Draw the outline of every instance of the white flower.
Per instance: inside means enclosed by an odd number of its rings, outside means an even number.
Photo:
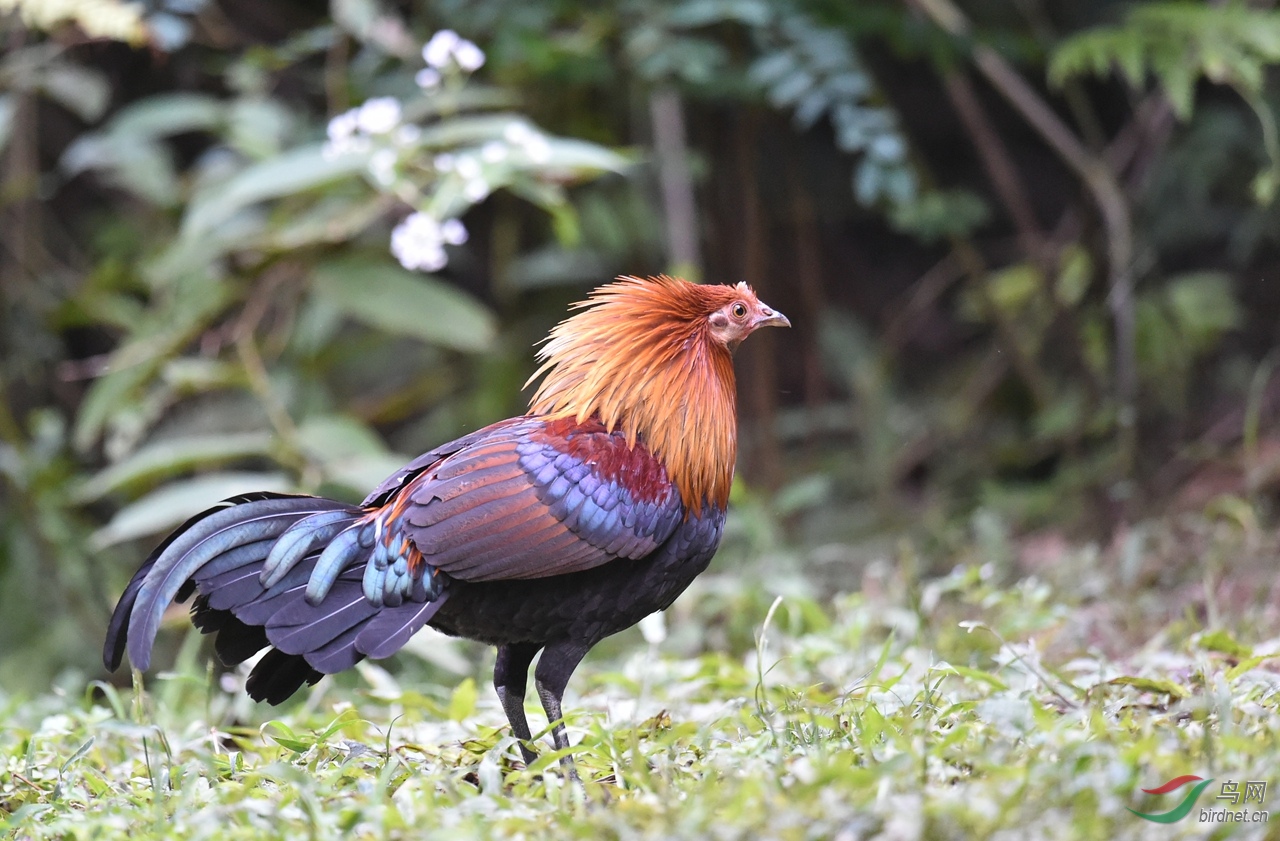
[[[391,251],[405,268],[416,270],[435,271],[445,266],[449,260],[443,246],[464,244],[468,239],[468,232],[460,220],[451,218],[442,223],[425,213],[415,210],[393,229],[390,242]]]
[[[393,97],[378,97],[366,101],[358,110],[356,121],[360,130],[367,134],[385,134],[390,132],[399,124],[401,115],[401,107],[399,101]]]
[[[453,30],[442,30],[435,33],[422,49],[423,58],[431,71],[418,74],[418,84],[424,88],[433,88],[440,82],[440,76],[438,72],[452,63],[464,71],[469,73],[477,70],[485,64],[486,57],[483,51],[474,43],[461,37]]]
[[[448,64],[454,53],[455,49],[461,40],[457,33],[451,30],[442,30],[435,33],[423,48],[422,53],[424,61],[432,68],[442,68]]]
[[[474,156],[464,155],[458,158],[456,162],[456,169],[459,175],[466,179],[477,179],[481,174],[481,166]]]
[[[465,227],[461,221],[455,218],[444,220],[440,227],[440,234],[443,241],[450,245],[461,245],[467,242],[469,236]]]
[[[508,154],[508,147],[504,144],[497,141],[490,141],[481,148],[480,155],[483,160],[490,163],[497,163],[507,158]]]
[[[391,252],[405,268],[414,270],[433,271],[443,268],[448,260],[443,248],[444,241],[441,226],[433,217],[421,212],[413,212],[393,229],[390,246]]]
[[[354,134],[357,128],[357,109],[352,109],[334,117],[329,122],[327,128],[327,135],[330,141],[335,143],[348,138]]]
[[[435,89],[440,83],[442,78],[440,72],[432,66],[418,71],[415,75],[415,81],[417,85],[425,90]]]
[[[323,157],[327,160],[334,160],[346,154],[363,153],[369,150],[369,140],[358,133],[357,108],[332,118],[327,127],[328,139],[322,151]]]
[[[465,197],[472,202],[479,202],[488,196],[490,191],[490,185],[482,178],[474,178],[465,183],[463,192]]]
[[[457,44],[453,51],[453,56],[459,67],[467,72],[473,72],[479,69],[485,62],[486,58],[484,52],[473,42],[464,39]]]
[[[442,153],[434,157],[433,164],[434,168],[441,172],[448,172],[453,170],[455,166],[455,156],[449,153]]]

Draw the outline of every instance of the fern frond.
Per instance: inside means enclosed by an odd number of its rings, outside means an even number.
[[[1151,75],[1163,89],[1180,118],[1187,119],[1193,110],[1195,84],[1201,79],[1232,86],[1246,96],[1261,94],[1266,67],[1280,61],[1280,12],[1252,8],[1242,5],[1213,6],[1186,2],[1161,2],[1139,5],[1130,12],[1121,25],[1091,29],[1067,39],[1054,53],[1049,68],[1050,83],[1059,85],[1072,76],[1084,75],[1107,76],[1117,69],[1133,86],[1142,87]]]

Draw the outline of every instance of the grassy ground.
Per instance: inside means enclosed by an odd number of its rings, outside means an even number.
[[[1279,651],[1270,581],[1261,573],[1275,548],[1249,529],[1198,519],[1141,531],[1112,547],[1074,547],[1051,534],[1016,542],[980,540],[951,554],[958,565],[948,576],[912,579],[917,562],[908,546],[862,567],[862,592],[820,606],[777,569],[794,563],[855,563],[830,546],[807,558],[770,557],[718,565],[660,626],[627,636],[589,658],[569,689],[570,731],[586,793],[564,783],[549,752],[525,770],[484,673],[492,657],[481,649],[425,637],[395,676],[373,664],[281,711],[247,704],[233,675],[211,677],[194,634],[182,645],[173,674],[149,676],[145,693],[67,679],[65,691],[30,701],[9,701],[0,712],[0,806],[12,837],[33,838],[568,837],[597,838],[1151,838],[1280,836],[1280,816],[1270,823],[1210,827],[1198,820],[1201,808],[1231,805],[1218,797],[1225,782],[1267,781],[1263,801],[1231,808],[1280,810],[1276,769],[1280,678],[1267,655]],[[1129,812],[1168,813],[1193,787],[1158,796],[1140,793],[1186,773],[1211,779],[1184,820],[1164,825]]]

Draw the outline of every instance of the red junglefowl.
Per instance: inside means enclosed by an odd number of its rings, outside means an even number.
[[[625,277],[598,289],[552,332],[539,353],[541,383],[526,415],[494,424],[420,456],[377,488],[358,506],[311,496],[255,493],[230,498],[187,521],[159,545],[129,583],[111,619],[103,655],[108,669],[118,668],[126,648],[135,667],[146,670],[162,615],[169,604],[194,592],[193,621],[204,633],[216,633],[215,651],[224,665],[236,665],[270,646],[247,678],[251,697],[279,704],[303,686],[369,658],[389,657],[423,626],[497,646],[494,686],[527,762],[534,758],[523,702],[529,665],[541,650],[534,680],[558,749],[568,748],[560,701],[572,672],[595,643],[668,606],[706,568],[720,542],[736,455],[735,384],[731,352],[761,325],[790,326],[786,317],[763,304],[747,286],[698,285],[678,279]]]

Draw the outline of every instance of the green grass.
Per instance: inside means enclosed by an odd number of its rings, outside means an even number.
[[[525,770],[484,673],[493,660],[484,649],[429,638],[417,647],[439,653],[433,666],[408,656],[395,676],[374,664],[281,710],[251,705],[234,684],[243,677],[212,678],[194,633],[183,644],[174,673],[148,677],[146,692],[68,680],[69,691],[5,706],[0,714],[0,806],[10,835],[22,838],[359,838],[440,837],[723,838],[1206,838],[1198,807],[1218,807],[1221,782],[1268,780],[1265,810],[1275,798],[1280,675],[1270,669],[1277,642],[1248,645],[1268,628],[1269,595],[1235,606],[1224,604],[1226,582],[1242,580],[1229,560],[1261,548],[1210,534],[1207,544],[1223,561],[1203,600],[1180,604],[1180,588],[1196,586],[1200,567],[1160,556],[1162,543],[1148,541],[1136,566],[1121,564],[1126,552],[1070,547],[1036,578],[1017,568],[1001,582],[993,565],[962,565],[945,577],[911,581],[899,563],[871,569],[863,592],[820,606],[799,593],[774,602],[761,565],[710,575],[676,606],[665,642],[649,645],[636,632],[590,656],[569,689],[572,749],[586,782],[585,795],[562,780],[550,750]],[[1127,811],[1168,812],[1190,789],[1153,797],[1139,792],[1185,773],[1214,779],[1185,821],[1167,825],[1146,822]],[[1267,824],[1220,828],[1219,835],[1265,837]],[[1207,603],[1227,621],[1208,632],[1195,617]],[[458,659],[474,677],[448,678]]]

